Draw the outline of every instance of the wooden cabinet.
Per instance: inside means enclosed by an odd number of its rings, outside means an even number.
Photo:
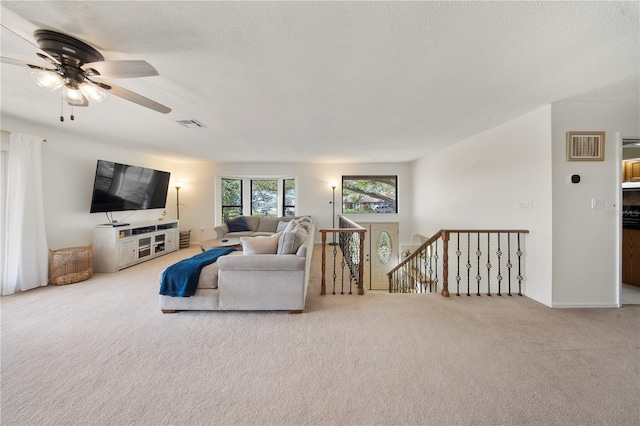
[[[622,283],[640,287],[640,230],[632,229],[622,229]]]
[[[167,233],[166,249],[169,253],[178,249],[179,237],[179,231],[176,227],[176,229],[168,230]]]
[[[99,226],[95,228],[93,233],[94,255],[94,271],[99,272],[114,272],[159,256],[178,250],[178,242],[179,236],[178,221],[161,222],[155,221],[119,227],[105,226]]]
[[[132,239],[127,239],[119,243],[118,251],[119,259],[118,265],[121,267],[127,266],[135,263],[136,259],[135,253],[136,249],[135,246],[136,241]]]
[[[623,161],[622,174],[622,182],[640,182],[640,159],[635,160]]]

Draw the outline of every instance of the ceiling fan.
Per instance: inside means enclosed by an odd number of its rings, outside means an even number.
[[[26,66],[34,70],[32,76],[38,85],[52,92],[62,87],[62,99],[72,106],[86,107],[91,102],[101,102],[106,96],[106,92],[164,114],[169,113],[171,109],[150,99],[109,82],[101,81],[102,78],[135,78],[159,75],[157,70],[144,60],[122,60],[106,61],[100,52],[89,45],[75,38],[65,34],[45,29],[36,29],[33,34],[40,52],[36,53],[39,57],[49,62],[53,68],[36,65],[9,58],[1,57],[2,62],[17,65]],[[6,30],[16,33],[3,26]],[[61,122],[65,119],[61,116]]]

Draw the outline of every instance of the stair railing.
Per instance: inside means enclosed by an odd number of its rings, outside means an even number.
[[[334,240],[328,245],[333,248],[332,252],[333,258],[333,270],[332,274],[333,288],[333,294],[336,294],[336,287],[338,276],[338,248],[340,248],[341,290],[341,294],[344,294],[345,288],[345,279],[348,279],[349,285],[349,294],[352,294],[352,288],[355,283],[359,296],[364,294],[363,276],[364,268],[364,253],[363,251],[366,229],[347,218],[343,216],[339,216],[339,228],[320,229],[322,241],[322,266],[321,295],[326,295],[326,256],[327,234],[332,234]],[[338,241],[334,238],[337,233]]]
[[[507,280],[507,295],[512,296],[512,269],[517,267],[516,278],[518,285],[518,295],[522,296],[522,284],[524,280],[524,234],[528,234],[529,230],[441,230],[425,241],[387,274],[389,281],[389,293],[432,293],[438,291],[438,285],[442,282],[441,296],[449,297],[449,273],[455,274],[456,286],[455,294],[460,297],[460,288],[466,286],[466,294],[470,297],[473,286],[478,297],[483,291],[490,297],[492,285],[497,286],[497,295],[502,296],[503,281]],[[449,247],[452,236],[456,248],[454,262],[450,262]]]

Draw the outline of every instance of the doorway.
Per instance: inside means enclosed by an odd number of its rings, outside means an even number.
[[[640,240],[640,138],[622,138],[622,189],[621,210],[622,222],[621,275],[621,286],[619,296],[619,305],[640,304],[640,269],[637,265],[638,240]]]
[[[364,286],[370,290],[388,290],[389,286],[389,282],[386,274],[397,265],[399,256],[399,225],[397,222],[393,223],[360,223],[360,225],[366,229],[363,251],[364,255],[364,272],[363,276]]]

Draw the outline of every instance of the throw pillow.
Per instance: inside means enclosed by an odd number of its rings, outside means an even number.
[[[277,254],[278,244],[281,233],[278,233],[271,236],[241,237],[240,239],[243,249],[243,255],[269,254]]]
[[[277,227],[276,232],[280,232],[284,231],[291,221],[279,221]]]
[[[301,222],[300,221],[299,226],[304,228],[307,232],[310,232],[312,224],[311,222]]]
[[[304,241],[308,234],[305,228],[299,225],[292,230],[288,232],[283,232],[278,242],[277,249],[277,254],[295,254]]]
[[[229,232],[239,232],[248,231],[250,230],[247,224],[246,220],[244,216],[239,216],[234,219],[227,221],[226,223],[229,229]]]
[[[283,230],[283,232],[289,232],[293,230],[298,224],[298,221],[294,219],[293,219],[289,221]]]

